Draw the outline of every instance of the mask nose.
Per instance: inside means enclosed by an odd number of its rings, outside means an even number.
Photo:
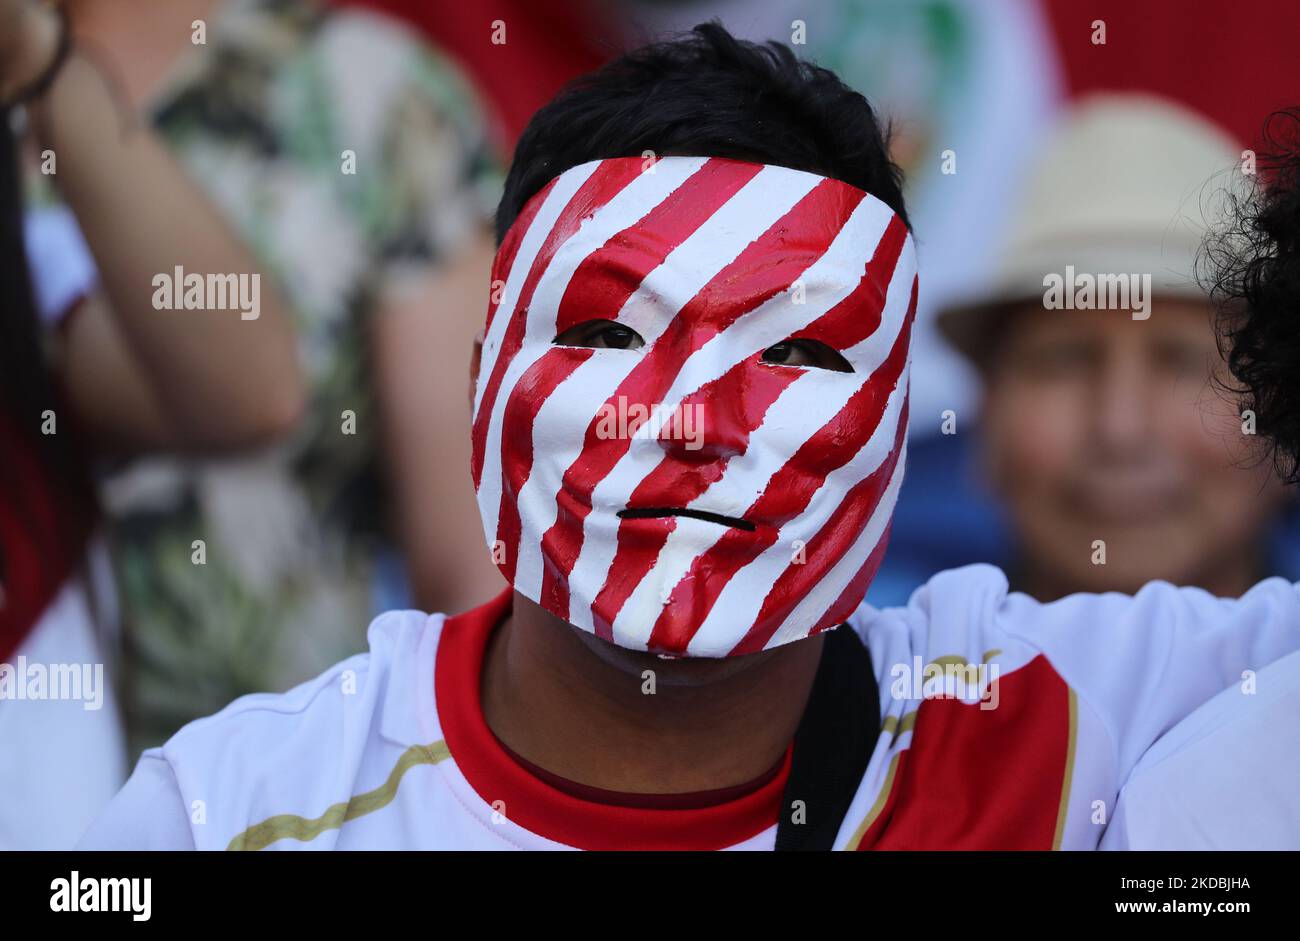
[[[665,452],[676,460],[693,463],[726,461],[747,451],[753,431],[761,425],[768,410],[802,371],[798,370],[766,367],[754,357],[732,366],[688,396],[659,432],[658,439]]]
[[[692,463],[703,463],[726,460],[745,451],[748,438],[748,425],[740,413],[741,407],[735,400],[723,395],[709,395],[707,389],[688,397],[674,412],[667,416],[657,435],[657,440],[666,454],[676,460]]]

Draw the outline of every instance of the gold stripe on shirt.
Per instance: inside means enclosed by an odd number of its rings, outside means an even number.
[[[876,801],[845,847],[846,850],[856,850],[867,832],[883,810],[892,790],[901,752],[895,754],[891,760],[886,776]]]
[[[400,756],[385,782],[378,788],[352,797],[347,801],[334,804],[318,817],[311,819],[291,814],[276,815],[246,829],[233,838],[227,847],[227,851],[248,851],[261,850],[281,839],[292,839],[307,842],[332,829],[337,829],[348,822],[386,807],[394,798],[406,772],[417,765],[434,765],[449,757],[450,753],[444,741],[440,740],[431,744],[411,746]]]
[[[1073,688],[1068,688],[1068,744],[1061,796],[1052,849],[1057,850],[1061,849],[1068,812],[1076,752],[1078,719],[1077,697]]]
[[[884,718],[881,729],[882,733],[887,734],[894,738],[913,730],[919,710],[913,710],[899,718],[891,715]]]

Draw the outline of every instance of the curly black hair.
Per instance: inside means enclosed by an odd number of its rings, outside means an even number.
[[[717,22],[708,22],[681,37],[638,48],[573,81],[533,116],[518,142],[496,216],[498,243],[530,197],[563,171],[593,160],[640,155],[645,151],[747,160],[807,171],[846,182],[879,198],[907,222],[900,169],[891,162],[888,150],[889,129],[861,94],[849,88],[831,71],[798,58],[789,47],[779,42],[755,43],[736,38]]]
[[[1241,398],[1240,406],[1255,413],[1256,430],[1283,481],[1300,484],[1300,111],[1299,107],[1273,113],[1264,128],[1255,184],[1244,194],[1227,194],[1228,223],[1206,240],[1200,261],[1200,275],[1218,306],[1217,323],[1220,347]]]

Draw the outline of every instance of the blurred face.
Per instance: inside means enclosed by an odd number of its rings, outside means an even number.
[[[1035,302],[1013,313],[1000,349],[988,369],[984,419],[987,438],[986,467],[993,484],[1010,509],[1033,590],[1048,594],[1105,590],[1133,591],[1156,578],[1235,594],[1254,581],[1257,544],[1264,523],[1281,505],[1281,490],[1267,465],[1259,467],[1230,396],[1212,382],[1226,377],[1211,325],[1211,310],[1207,303],[1156,298],[1149,320],[1133,320],[1126,311],[1046,311]],[[1095,564],[1094,540],[1105,542],[1105,564]]]
[[[632,157],[601,161],[566,171],[529,203],[503,243],[494,271],[500,303],[489,315],[475,399],[473,470],[484,527],[498,565],[517,591],[577,627],[628,649],[716,658],[750,653],[807,637],[842,620],[861,599],[878,563],[901,476],[909,328],[917,291],[912,244],[904,224],[881,202],[844,183],[802,172],[729,160],[671,156],[650,165]]]

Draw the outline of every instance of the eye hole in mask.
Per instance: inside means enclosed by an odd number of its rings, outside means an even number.
[[[779,365],[817,368],[848,373],[855,371],[842,355],[825,344],[808,338],[791,338],[766,349],[761,356],[763,362]]]
[[[553,344],[558,345],[587,348],[628,350],[640,348],[645,345],[645,341],[637,332],[626,326],[606,319],[597,319],[578,324],[562,332],[554,339]]]
[[[633,350],[644,346],[646,341],[635,331],[625,325],[605,319],[596,319],[578,324],[560,333],[553,341],[554,345],[599,349]],[[846,373],[854,371],[842,355],[825,344],[808,338],[791,338],[764,350],[761,361],[776,365],[817,368]]]

